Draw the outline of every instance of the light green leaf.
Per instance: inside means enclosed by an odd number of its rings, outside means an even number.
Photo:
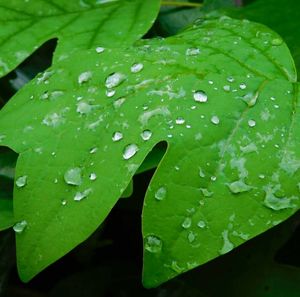
[[[300,152],[298,148],[300,143],[298,89],[294,64],[287,47],[277,34],[258,24],[226,18],[202,22],[177,36],[162,40],[142,41],[139,46],[125,49],[108,49],[99,55],[94,50],[78,52],[60,62],[26,86],[5,106],[0,115],[0,132],[2,143],[20,153],[16,169],[17,185],[14,190],[15,218],[26,226],[17,236],[18,266],[21,278],[26,281],[84,240],[101,224],[146,157],[157,143],[167,142],[168,148],[148,188],[143,212],[144,260],[144,285],[152,287],[225,253],[290,216],[299,208],[299,183]],[[72,168],[75,176],[65,175]],[[76,177],[76,185],[69,184]]]
[[[10,199],[0,199],[0,231],[7,229],[13,226],[14,223],[13,208],[12,200]]]
[[[122,45],[130,45],[144,35],[153,23],[159,10],[160,0],[145,1],[141,0],[115,0],[107,1],[85,0],[70,1],[68,0],[40,0],[28,1],[20,0],[8,1],[0,0],[0,21],[1,25],[0,48],[0,76],[4,75],[13,69],[46,41],[54,38],[58,38],[58,44],[55,56],[58,59],[64,59],[69,53],[78,48],[82,49],[97,48],[100,52],[102,47],[112,47]]]

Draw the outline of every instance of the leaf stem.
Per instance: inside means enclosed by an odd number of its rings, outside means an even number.
[[[161,1],[161,5],[164,6],[173,6],[188,7],[192,7],[196,8],[201,7],[204,5],[201,3],[192,3],[186,2],[170,1]]]

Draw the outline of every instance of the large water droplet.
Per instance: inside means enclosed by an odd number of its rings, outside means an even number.
[[[137,145],[135,144],[130,144],[126,146],[123,153],[123,157],[126,161],[127,160],[133,157],[137,152],[139,150]]]
[[[78,186],[81,185],[82,181],[82,175],[81,168],[75,167],[76,168],[72,168],[67,171],[66,172],[64,175],[64,179],[67,184],[72,185]]]
[[[149,236],[145,237],[144,242],[145,246],[145,250],[146,250],[151,253],[157,253],[161,252],[163,244],[162,245],[162,240],[158,237],[154,235],[147,235]]]
[[[141,134],[142,139],[145,141],[149,140],[151,138],[152,134],[153,133],[149,130],[144,130]]]
[[[85,83],[86,82],[91,79],[92,75],[93,74],[89,71],[81,73],[78,77],[78,83],[81,84]]]
[[[192,221],[190,217],[186,217],[183,222],[182,225],[183,228],[186,229],[190,228],[192,223]]]
[[[141,71],[144,67],[145,66],[141,63],[135,63],[137,64],[133,64],[131,67],[131,72],[133,73],[137,73]]]
[[[193,96],[195,101],[198,102],[203,103],[207,102],[208,98],[207,94],[203,91],[201,90],[197,90],[199,91],[195,91]]]
[[[220,254],[224,254],[230,252],[234,247],[233,243],[229,240],[228,234],[228,230],[224,230],[222,233],[223,241],[223,246],[221,250],[220,251],[219,250]]]
[[[160,201],[162,200],[166,197],[167,191],[165,187],[161,187],[156,191],[155,195],[155,199]]]
[[[27,226],[27,221],[23,220],[19,222],[18,222],[13,226],[13,230],[17,233],[22,233]]]
[[[105,86],[109,89],[119,86],[126,78],[126,76],[124,74],[117,72],[111,74],[107,77],[105,82]]]
[[[112,137],[112,140],[115,142],[119,141],[123,138],[123,134],[122,133],[117,131],[117,132],[114,133]]]
[[[20,188],[20,187],[24,187],[27,183],[27,176],[23,176],[19,177],[16,181],[16,186]]]
[[[243,180],[239,180],[228,184],[227,185],[232,193],[236,194],[249,191],[254,188],[250,186],[246,184],[245,184]]]

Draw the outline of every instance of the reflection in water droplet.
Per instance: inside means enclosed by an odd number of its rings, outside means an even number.
[[[187,217],[186,217],[183,222],[181,226],[185,229],[187,229],[191,227],[192,222],[191,218]]]
[[[201,90],[197,90],[199,91],[195,91],[193,96],[195,101],[198,102],[203,103],[207,102],[208,98],[207,94],[203,91]]]
[[[162,245],[162,240],[158,237],[154,235],[148,235],[144,240],[144,244],[145,250],[151,253],[157,253],[161,252],[163,244]]]
[[[117,132],[114,133],[112,137],[112,140],[115,142],[119,141],[123,138],[123,134],[122,133],[117,131]]]
[[[123,153],[123,157],[126,161],[127,160],[131,158],[136,154],[138,150],[138,146],[135,144],[130,144],[126,146]]]
[[[13,226],[13,230],[17,233],[22,233],[27,226],[27,221],[23,220],[17,223]]]
[[[20,188],[25,186],[27,183],[27,176],[23,176],[19,177],[16,181],[16,186]]]
[[[67,171],[66,172],[64,175],[64,179],[67,184],[72,185],[78,186],[81,185],[82,182],[81,169],[77,167],[73,168],[72,168]]]
[[[144,130],[141,134],[142,139],[146,141],[150,139],[152,135],[152,132],[149,130]]]
[[[144,67],[145,66],[141,63],[135,63],[137,64],[133,64],[131,67],[131,72],[133,73],[137,73],[141,71]]]
[[[126,76],[124,74],[117,72],[111,74],[107,77],[105,82],[105,86],[109,89],[119,86],[126,78]]]
[[[160,201],[162,200],[166,197],[167,191],[165,187],[161,187],[156,191],[155,195],[155,199]]]
[[[219,120],[218,116],[212,116],[211,121],[213,124],[218,125],[220,122],[220,118]]]

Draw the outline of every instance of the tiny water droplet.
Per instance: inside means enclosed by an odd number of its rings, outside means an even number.
[[[159,201],[163,200],[166,197],[167,191],[165,187],[161,187],[156,191],[155,195],[155,199]]]
[[[118,72],[116,72],[111,74],[106,78],[105,85],[105,86],[109,89],[119,86],[126,78],[127,77],[123,74]]]
[[[218,116],[212,116],[211,121],[213,124],[218,125],[220,122],[220,118],[219,120]]]
[[[253,128],[254,127],[256,126],[256,121],[254,120],[249,120],[248,123],[249,127]]]
[[[224,91],[229,92],[231,89],[232,88],[228,85],[224,85],[226,86],[223,86]]]
[[[185,229],[187,229],[191,227],[192,221],[190,217],[186,217],[183,222],[181,226]]]
[[[185,119],[181,117],[178,117],[175,122],[177,123],[175,124],[181,125],[185,123]]]
[[[114,89],[107,89],[106,92],[106,96],[109,97],[109,98],[114,96],[116,92]]]
[[[145,246],[145,250],[146,250],[151,253],[157,253],[161,252],[163,244],[162,245],[162,240],[158,237],[154,235],[147,235],[149,236],[145,237],[144,242]]]
[[[276,38],[272,40],[271,43],[273,46],[281,46],[279,45],[283,44],[283,40],[279,38]]]
[[[96,47],[96,52],[99,53],[103,53],[105,50],[105,48],[103,47],[98,46],[100,47]]]
[[[207,102],[208,98],[207,94],[203,91],[201,90],[197,90],[199,91],[195,91],[193,96],[195,101],[198,102],[203,103]]]
[[[81,73],[78,77],[78,83],[81,84],[85,83],[86,82],[91,79],[92,75],[93,74],[89,71]]]
[[[63,199],[61,202],[62,206],[68,205],[67,204],[67,200]]]
[[[196,237],[195,233],[191,231],[191,232],[188,233],[188,241],[191,243],[195,241]]]
[[[202,220],[200,220],[197,224],[198,227],[202,229],[206,227],[206,222]]]
[[[97,177],[96,173],[92,173],[89,175],[89,179],[92,181],[96,180],[97,178]]]
[[[14,224],[13,229],[16,233],[22,233],[27,226],[27,221],[25,220],[21,220],[23,221],[17,222],[18,223]]]
[[[222,233],[223,241],[223,246],[221,250],[219,251],[221,255],[222,255],[231,251],[234,247],[233,243],[229,240],[228,234],[228,230],[224,230]]]
[[[234,78],[230,76],[230,77],[227,78],[227,81],[231,83],[235,81],[235,79]]]
[[[64,175],[64,179],[67,184],[72,185],[78,186],[81,185],[82,181],[81,169],[77,167],[67,170],[66,173]]]
[[[74,201],[80,201],[88,196],[92,191],[91,189],[87,189],[82,192],[77,192],[74,197]]]
[[[123,134],[122,133],[117,131],[117,132],[114,133],[112,137],[112,140],[115,142],[119,141],[123,138]]]
[[[20,188],[25,186],[27,183],[27,176],[23,176],[19,177],[16,181],[16,186]]]
[[[153,133],[149,130],[144,130],[141,134],[142,139],[145,141],[149,140],[151,138],[152,134]]]
[[[186,51],[186,55],[189,56],[195,56],[201,53],[201,52],[199,48],[188,48]]]
[[[241,83],[239,86],[240,89],[243,90],[247,88],[247,85],[245,83]]]
[[[250,191],[250,190],[254,188],[244,183],[244,181],[240,180],[233,182],[227,185],[232,193],[236,194]]]
[[[135,144],[130,144],[126,146],[123,153],[123,157],[126,161],[127,160],[133,157],[138,151],[139,150],[137,145]]]
[[[76,111],[81,114],[81,115],[90,113],[92,110],[92,106],[89,104],[85,102],[80,102],[77,104],[77,108]]]
[[[141,71],[144,67],[145,66],[141,63],[136,63],[132,65],[131,68],[131,72],[133,73],[137,73]]]
[[[94,147],[90,149],[90,153],[93,154],[97,152],[98,148],[96,147]]]

